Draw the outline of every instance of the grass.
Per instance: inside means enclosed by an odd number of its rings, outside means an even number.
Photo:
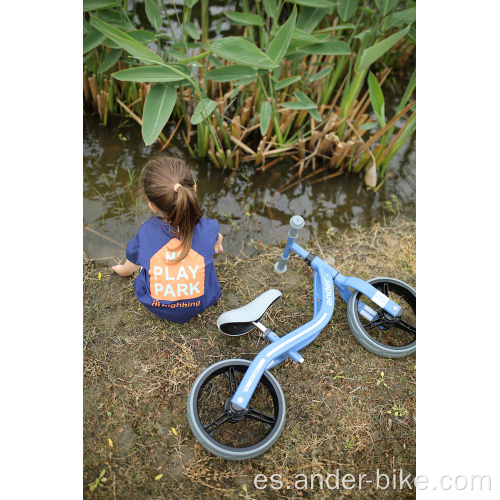
[[[357,343],[348,329],[345,304],[338,297],[333,319],[316,340],[301,351],[306,362],[300,367],[289,360],[272,370],[284,392],[287,405],[287,417],[282,435],[265,455],[242,462],[229,462],[209,454],[194,439],[187,421],[186,406],[189,389],[202,370],[216,361],[232,358],[251,359],[265,345],[255,332],[231,339],[217,331],[216,319],[223,312],[243,305],[267,289],[278,288],[284,294],[261,321],[281,336],[312,317],[312,271],[297,257],[290,259],[287,273],[279,276],[272,268],[282,249],[271,246],[259,256],[249,259],[217,258],[216,266],[223,293],[218,303],[187,324],[181,325],[160,320],[144,309],[135,298],[132,278],[120,278],[101,262],[84,260],[84,324],[83,337],[84,359],[84,498],[120,499],[207,498],[263,498],[330,497],[333,493],[327,489],[303,490],[295,487],[296,474],[339,474],[366,474],[365,480],[375,480],[377,469],[392,478],[393,470],[403,470],[403,477],[416,474],[416,354],[404,359],[390,360],[370,354]],[[353,275],[366,279],[376,276],[394,276],[415,287],[415,225],[399,220],[389,225],[326,236],[310,244],[310,251],[328,260],[335,256],[335,267],[345,275]],[[406,498],[414,496],[414,490],[376,490],[373,482],[361,488],[333,490],[340,496],[354,493],[359,498]],[[281,474],[284,488],[259,490],[253,485],[256,474]],[[106,481],[100,480],[91,493],[89,486],[95,483],[104,469]]]

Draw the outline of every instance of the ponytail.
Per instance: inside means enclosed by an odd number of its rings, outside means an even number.
[[[164,155],[158,155],[148,162],[143,172],[142,183],[144,194],[148,200],[156,206],[162,213],[162,219],[169,223],[173,236],[178,237],[181,243],[177,250],[182,247],[181,254],[171,262],[178,262],[184,259],[191,249],[194,229],[203,215],[195,194],[195,181],[184,161]]]
[[[202,216],[202,212],[198,204],[193,188],[187,188],[181,184],[176,193],[176,199],[173,211],[169,214],[168,221],[171,227],[177,228],[177,232],[183,248],[181,254],[172,262],[177,262],[183,260],[191,249],[194,229]]]

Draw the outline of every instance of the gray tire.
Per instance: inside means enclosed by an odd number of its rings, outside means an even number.
[[[188,397],[187,410],[188,420],[194,436],[205,449],[216,456],[229,460],[246,460],[259,456],[271,447],[281,433],[284,425],[286,411],[284,394],[275,377],[270,372],[265,371],[250,402],[248,413],[242,418],[236,421],[225,417],[227,409],[226,405],[237,385],[252,362],[242,359],[230,359],[213,364],[201,373],[192,386]],[[222,388],[219,392],[218,387]]]
[[[382,357],[397,358],[408,356],[416,351],[416,291],[409,285],[399,280],[387,277],[380,277],[367,280],[370,284],[392,299],[403,308],[404,314],[398,321],[389,321],[382,316],[382,309],[358,291],[353,292],[348,302],[347,309],[347,316],[349,327],[353,335],[362,346],[372,353]],[[371,321],[361,317],[358,311],[358,304],[360,300],[378,312],[377,317]]]

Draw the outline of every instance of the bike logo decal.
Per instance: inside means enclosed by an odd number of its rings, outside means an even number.
[[[250,377],[249,381],[248,381],[243,390],[243,392],[248,392],[253,381],[257,375],[258,371],[259,372],[265,361],[264,359],[261,359],[257,366]]]
[[[371,300],[381,307],[385,307],[385,306],[389,300],[389,298],[379,291],[377,291],[375,295]]]
[[[325,285],[326,297],[326,301],[328,306],[332,306],[333,305],[332,298],[332,292],[331,285],[329,280],[330,278],[328,274],[324,276]]]

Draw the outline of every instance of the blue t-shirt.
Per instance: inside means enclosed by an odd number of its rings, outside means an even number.
[[[191,250],[183,260],[175,263],[170,262],[182,252],[179,240],[170,234],[170,225],[153,215],[142,225],[137,234],[128,244],[126,254],[127,260],[143,267],[134,282],[137,299],[151,312],[161,318],[180,323],[186,322],[216,302],[221,297],[221,290],[218,281],[213,260],[214,248],[218,238],[219,226],[216,221],[203,217],[194,228]]]

